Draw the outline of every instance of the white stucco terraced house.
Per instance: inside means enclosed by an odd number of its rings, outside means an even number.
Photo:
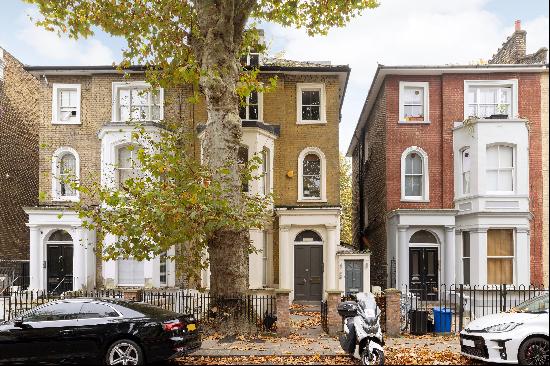
[[[163,255],[141,263],[130,258],[104,262],[96,251],[96,233],[85,229],[71,206],[76,201],[84,199],[59,179],[65,174],[73,174],[78,180],[89,183],[98,178],[103,185],[116,186],[134,174],[139,174],[139,168],[130,163],[136,159],[130,145],[143,145],[132,138],[133,125],[126,123],[130,118],[140,121],[153,137],[162,127],[162,118],[178,118],[199,134],[191,143],[200,158],[200,125],[206,121],[204,101],[192,106],[186,101],[192,90],[186,88],[151,91],[144,79],[144,68],[136,66],[126,69],[127,79],[111,66],[25,66],[21,70],[37,81],[39,154],[39,189],[43,197],[38,205],[27,207],[29,234],[30,288],[57,291],[100,288],[135,287],[154,288],[190,285],[177,278],[175,265]],[[242,149],[239,156],[244,162],[258,152],[263,158],[262,178],[242,188],[251,193],[274,194],[273,219],[264,230],[251,230],[250,236],[259,253],[250,255],[250,289],[259,291],[290,290],[290,300],[320,301],[329,290],[370,290],[368,254],[340,249],[339,153],[338,140],[340,113],[350,72],[348,65],[332,65],[327,62],[300,62],[262,57],[260,61],[260,81],[267,82],[273,75],[278,78],[276,89],[268,94],[254,93],[247,98],[240,111],[243,129]],[[201,285],[208,288],[210,275],[206,269]],[[107,234],[104,245],[117,241],[116,237]]]

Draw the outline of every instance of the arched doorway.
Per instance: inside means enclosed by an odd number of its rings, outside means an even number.
[[[321,236],[313,230],[304,230],[297,235],[294,242],[294,299],[300,301],[320,301],[322,297],[323,261],[323,244]]]
[[[424,300],[437,300],[438,296],[438,288],[439,284],[438,277],[438,272],[439,244],[436,236],[432,233],[426,230],[417,230],[411,237],[409,241],[409,281],[410,291],[418,294]]]
[[[60,293],[73,290],[73,240],[70,234],[64,230],[56,230],[48,238],[46,243],[47,255],[47,291],[50,293]]]

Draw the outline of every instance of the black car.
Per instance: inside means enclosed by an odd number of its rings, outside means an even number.
[[[109,299],[85,299],[81,298],[55,301],[39,306],[12,321],[0,323],[0,364],[26,363],[83,363],[117,365],[136,365],[166,360],[192,352],[201,347],[200,334],[196,320],[192,315],[182,315],[143,303]]]

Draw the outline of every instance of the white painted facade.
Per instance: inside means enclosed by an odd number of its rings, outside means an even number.
[[[457,122],[453,132],[453,146],[455,158],[455,207],[458,211],[456,218],[456,247],[457,267],[456,276],[459,283],[465,279],[461,260],[463,247],[462,232],[470,232],[470,285],[487,285],[487,229],[512,229],[514,234],[513,285],[528,285],[530,281],[530,226],[531,214],[529,208],[529,150],[528,121],[520,119],[497,120],[493,119],[480,119],[472,123],[471,127]],[[498,145],[513,147],[513,190],[504,192],[490,191],[487,172],[487,147]],[[462,168],[460,159],[461,151],[466,147],[470,148],[470,191],[464,195],[460,173]]]

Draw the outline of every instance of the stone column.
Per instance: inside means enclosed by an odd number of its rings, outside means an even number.
[[[42,275],[43,269],[42,257],[41,253],[42,249],[40,228],[36,225],[28,225],[30,230],[30,262],[29,260],[30,268],[29,272],[30,280],[29,289],[34,290],[39,290],[43,289]]]
[[[487,285],[487,228],[475,228],[470,231],[470,285]]]
[[[279,288],[284,289],[290,289],[291,278],[290,257],[290,239],[289,235],[290,229],[290,225],[280,225],[279,228]]]
[[[386,319],[386,335],[390,337],[395,337],[400,335],[400,302],[401,292],[397,289],[392,288],[384,290],[386,305],[385,311],[386,311],[385,317]]]
[[[285,337],[289,335],[291,330],[290,317],[289,297],[290,291],[289,289],[277,289],[275,291],[276,297],[277,335],[281,337]]]
[[[336,225],[326,225],[327,233],[327,244],[326,263],[327,283],[325,288],[329,291],[337,290],[338,286],[336,282],[336,249],[337,245],[336,240]]]
[[[407,239],[407,235],[408,225],[398,225],[398,259],[396,263],[398,270],[398,280],[396,283],[397,288],[401,289],[402,291],[406,291],[404,287],[408,288],[409,280],[409,244]]]
[[[145,260],[143,261],[144,269],[144,287],[146,288],[150,288],[157,287],[159,286],[155,286],[155,267],[158,267],[158,257],[154,257],[153,259],[149,260]],[[158,283],[158,278],[157,281]]]
[[[249,256],[249,288],[253,289],[257,289],[262,288],[263,259],[263,231],[256,229],[249,230],[250,234],[250,238],[254,247],[259,251],[256,253],[251,253]]]
[[[448,290],[452,284],[456,283],[455,276],[455,270],[456,260],[455,256],[456,252],[455,247],[455,226],[445,226],[445,230],[444,257],[444,280]]]
[[[328,334],[332,336],[336,335],[343,330],[342,323],[342,319],[337,310],[337,306],[341,301],[342,291],[334,290],[326,290],[327,296],[328,314],[327,318],[328,328]]]
[[[73,242],[73,291],[81,290],[84,284],[84,271],[86,266],[85,259],[83,241],[82,228],[79,226],[72,226],[73,236],[72,234]]]
[[[531,283],[530,272],[530,251],[529,228],[516,228],[516,249],[515,258],[516,262],[514,265],[516,270],[515,271],[517,279],[517,285],[523,285],[527,286]],[[543,285],[541,284],[534,284],[537,285]]]
[[[455,264],[456,262],[455,269],[455,278],[457,283],[464,283],[464,278],[462,260],[463,243],[462,236],[462,230],[455,230]]]

